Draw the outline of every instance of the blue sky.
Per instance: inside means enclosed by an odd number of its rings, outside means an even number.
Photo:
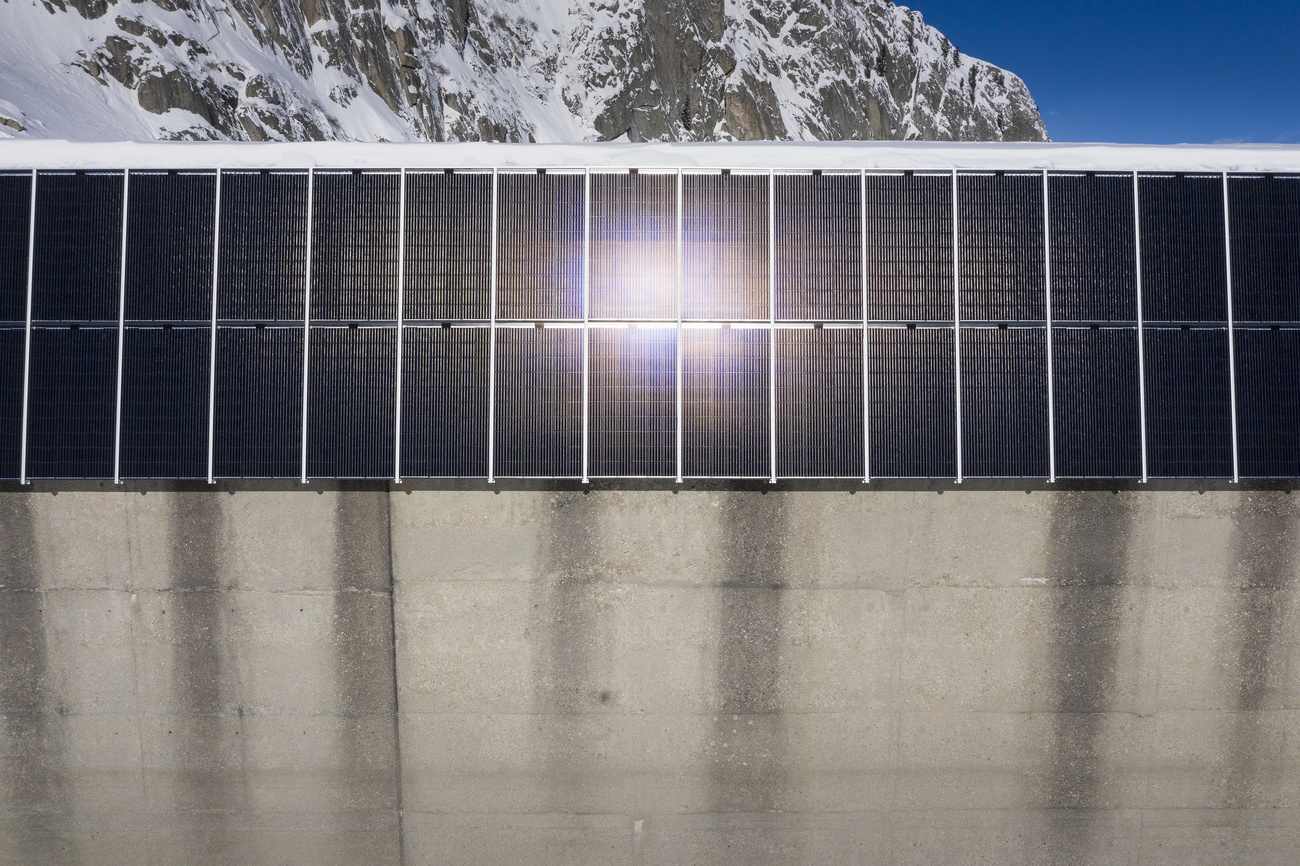
[[[916,0],[898,4],[913,7],[965,53],[1020,74],[1036,99],[1052,138],[1058,141],[1103,141],[1161,143],[1235,141],[1300,143],[1300,1],[1158,2],[1119,4],[1080,2],[1035,3],[1022,0]]]

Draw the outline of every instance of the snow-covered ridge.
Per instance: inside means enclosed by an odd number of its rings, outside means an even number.
[[[1045,140],[1046,132],[1029,92],[1017,76],[964,54],[916,12],[884,0],[141,0],[6,0],[0,4],[0,138],[415,141]]]
[[[871,142],[797,143],[772,142],[605,144],[409,144],[325,142],[294,143],[150,142],[96,143],[15,140],[0,143],[0,169],[275,169],[609,168],[831,170],[1007,170],[1221,172],[1300,173],[1300,147],[1288,145],[1172,145],[1148,146],[1110,144]]]

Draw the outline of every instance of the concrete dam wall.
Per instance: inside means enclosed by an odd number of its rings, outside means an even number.
[[[1300,498],[1284,490],[1108,489],[953,487],[616,486],[358,485],[126,485],[87,483],[0,491],[1,862],[45,864],[840,863],[891,864],[1290,864],[1300,860],[1300,715],[1296,584]]]

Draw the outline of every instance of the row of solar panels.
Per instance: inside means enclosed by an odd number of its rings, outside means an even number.
[[[0,174],[0,478],[523,476],[886,477],[1300,477],[1300,177],[1046,174],[744,174],[381,172],[143,172]]]

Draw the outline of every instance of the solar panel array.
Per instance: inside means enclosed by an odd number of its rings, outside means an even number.
[[[537,477],[896,478],[1290,478],[1300,473],[1300,176],[1057,172],[783,172],[576,170],[0,171],[0,479]]]

